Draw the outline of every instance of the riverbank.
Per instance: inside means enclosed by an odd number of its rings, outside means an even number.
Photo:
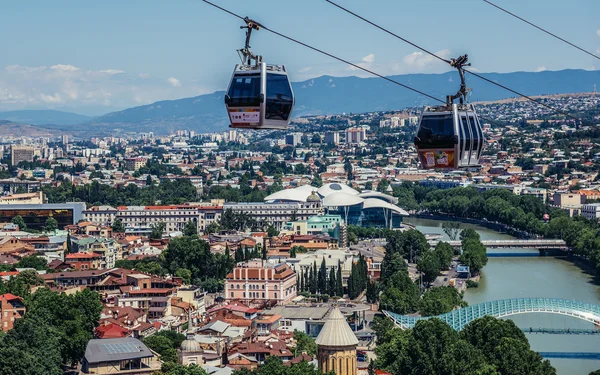
[[[581,301],[600,305],[600,287],[594,283],[590,272],[582,271],[583,267],[576,257],[536,257],[490,257],[488,264],[482,269],[479,287],[466,289],[463,299],[471,305],[495,300],[530,297],[557,298]],[[566,335],[526,334],[532,348],[539,352],[589,352],[591,348],[600,347],[600,335]],[[536,314],[514,315],[510,317],[520,328],[577,329],[589,329],[591,324],[571,317],[553,314]],[[600,367],[600,361],[595,360],[550,358],[559,375],[586,375]],[[447,216],[434,221],[430,216],[423,218],[406,217],[407,224],[411,224],[424,233],[439,234],[444,241],[448,239],[442,228],[442,221],[448,221]],[[463,224],[464,229],[475,229],[484,240],[509,240],[515,238],[503,232],[496,231],[486,226],[480,226],[472,222]]]
[[[500,233],[504,233],[522,239],[540,238],[524,231],[520,230],[499,222],[491,222],[484,219],[464,218],[438,213],[418,213],[416,214],[412,214],[411,217],[434,220],[458,222],[482,226]]]

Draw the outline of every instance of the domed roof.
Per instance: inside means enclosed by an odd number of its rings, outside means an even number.
[[[326,207],[338,207],[352,206],[363,203],[364,199],[356,195],[350,194],[343,192],[337,192],[327,195],[323,200],[323,205]]]
[[[321,200],[321,199],[317,193],[316,195],[316,191],[314,191],[306,198],[306,202],[320,202]]]
[[[358,191],[344,184],[334,183],[329,183],[322,186],[318,189],[318,193],[322,196],[325,197],[333,193],[338,193],[340,192],[352,195],[359,195]]]
[[[315,341],[318,346],[337,347],[357,346],[359,342],[357,338],[347,322],[345,318],[337,306],[335,306],[329,315],[324,325]]]
[[[203,351],[200,345],[200,343],[192,338],[189,338],[181,342],[180,348],[181,352],[201,352]]]
[[[324,219],[319,216],[312,216],[306,221],[309,223],[320,223],[324,222]]]
[[[273,201],[281,201],[302,202],[306,202],[307,198],[315,189],[312,185],[304,185],[294,188],[290,188],[281,190],[270,195],[264,198],[264,201],[268,202]]]

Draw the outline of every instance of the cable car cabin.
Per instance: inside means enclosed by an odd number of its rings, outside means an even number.
[[[229,87],[225,96],[225,102],[230,120],[230,127],[234,128],[257,129],[287,129],[291,116],[294,104],[294,97],[285,66],[269,65],[262,62],[255,66],[236,65]]]
[[[426,107],[421,115],[416,137],[414,141],[421,164],[423,169],[457,169],[463,167],[478,167],[481,154],[483,150],[485,138],[474,108],[471,104],[452,104],[438,107]]]

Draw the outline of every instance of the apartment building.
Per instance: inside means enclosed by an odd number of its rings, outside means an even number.
[[[2,331],[6,332],[12,329],[14,325],[15,320],[23,317],[26,311],[26,309],[22,298],[9,293],[5,293],[7,294],[0,295],[0,322]]]
[[[236,203],[231,202],[223,204],[223,211],[230,209],[234,212],[243,213],[247,214],[255,220],[264,222],[274,226],[276,229],[281,230],[286,223],[293,220],[308,220],[309,217],[322,213],[322,204],[319,202],[258,202]]]
[[[148,320],[156,320],[171,315],[171,301],[173,293],[173,290],[169,288],[146,288],[142,289],[132,289],[117,297],[116,304],[119,307],[132,307],[136,309],[141,309],[148,312]]]
[[[127,170],[131,170],[136,171],[143,167],[147,164],[147,159],[142,157],[136,157],[134,158],[126,158],[125,161],[125,169]]]
[[[84,211],[83,212],[83,220],[94,223],[104,225],[111,225],[114,223],[118,210],[111,206],[103,205],[101,206],[94,206]]]
[[[198,223],[199,215],[197,206],[179,205],[171,205],[169,206],[121,206],[117,208],[117,213],[115,219],[119,219],[125,227],[149,227],[154,224],[161,223],[165,223],[165,232],[182,231],[187,223],[191,221]]]
[[[581,211],[581,215],[591,220],[595,220],[600,218],[600,203],[593,203],[591,204],[584,204],[582,207]]]
[[[44,194],[41,190],[37,192],[29,193],[13,194],[5,196],[0,197],[0,205],[23,204],[46,204],[46,199]]]
[[[13,145],[11,148],[11,161],[12,165],[17,165],[19,162],[24,161],[29,162],[33,162],[35,152],[35,148],[31,146],[21,146]]]
[[[363,127],[354,127],[350,128],[346,128],[346,143],[349,144],[354,144],[364,142],[366,139],[366,129]]]
[[[286,264],[270,264],[260,260],[253,260],[238,265],[227,275],[225,285],[225,296],[227,301],[238,300],[247,301],[251,303],[258,303],[272,301],[282,304],[288,303],[297,296],[296,273]]]

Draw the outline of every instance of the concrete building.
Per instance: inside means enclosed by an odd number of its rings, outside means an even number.
[[[42,204],[46,203],[46,199],[44,193],[41,191],[37,191],[39,192],[16,194],[13,194],[5,196],[0,196],[0,205],[23,204]]]
[[[594,203],[590,204],[584,204],[581,209],[581,215],[591,220],[599,219],[600,217],[600,203]]]
[[[340,136],[339,132],[335,131],[331,132],[327,132],[325,135],[325,143],[332,145],[338,145],[340,142]]]
[[[311,216],[316,215],[322,212],[322,207],[320,202],[250,202],[247,203],[243,202],[236,203],[230,202],[224,204],[223,211],[230,209],[234,212],[241,213],[246,213],[256,221],[260,222],[262,221],[274,226],[277,230],[281,230],[286,223],[292,220],[293,216],[300,220],[306,220]]]
[[[318,367],[324,373],[332,371],[337,375],[357,375],[358,371],[356,349],[359,342],[346,320],[346,319],[337,306],[335,306],[329,315],[319,335],[315,341],[318,347]]]
[[[138,170],[146,165],[148,159],[140,157],[135,157],[137,158],[126,158],[125,161],[125,169],[127,170],[131,170],[135,171]]]
[[[298,145],[302,143],[302,133],[296,132],[295,133],[287,134],[285,137],[285,141],[286,145],[290,145],[294,146]]]
[[[91,222],[102,225],[112,225],[115,221],[118,210],[111,206],[104,205],[102,206],[94,206],[84,211],[83,212],[83,219],[86,221]]]
[[[24,161],[29,162],[33,162],[35,151],[34,147],[30,146],[21,146],[13,145],[11,148],[11,164],[16,166],[19,162]]]
[[[7,294],[0,295],[0,322],[2,331],[6,332],[13,329],[15,320],[23,317],[26,311],[26,309],[22,298],[9,293],[5,293]]]
[[[246,301],[252,304],[257,304],[272,301],[281,304],[285,304],[290,302],[297,296],[296,273],[286,264],[272,264],[266,263],[261,260],[252,260],[238,265],[227,275],[225,285],[225,297],[227,301],[237,300]]]
[[[27,193],[40,190],[41,186],[40,181],[20,180],[15,178],[6,179],[0,180],[0,193],[12,193],[25,192]]]
[[[354,144],[364,142],[366,139],[366,129],[363,127],[352,127],[346,129],[346,144]]]
[[[106,375],[151,375],[160,370],[162,364],[154,353],[140,340],[130,337],[124,338],[98,339],[93,339],[88,342],[82,364],[81,373],[85,374]]]
[[[555,192],[553,196],[553,205],[557,207],[563,208],[567,207],[580,206],[582,203],[582,195],[575,193]]]
[[[526,187],[521,190],[521,195],[532,195],[536,197],[541,200],[542,200],[543,203],[546,203],[548,194],[547,189]]]
[[[199,214],[197,206],[180,205],[170,205],[166,206],[121,206],[117,208],[117,212],[115,218],[120,220],[126,228],[149,227],[153,224],[164,223],[166,232],[182,231],[187,223],[191,221],[198,223]]]
[[[83,213],[85,206],[85,202],[68,202],[70,203],[48,204],[0,204],[0,222],[10,222],[16,216],[21,216],[24,220],[28,228],[42,230],[48,217],[53,217],[58,223],[58,228],[61,229],[67,225],[73,225],[83,219]]]

